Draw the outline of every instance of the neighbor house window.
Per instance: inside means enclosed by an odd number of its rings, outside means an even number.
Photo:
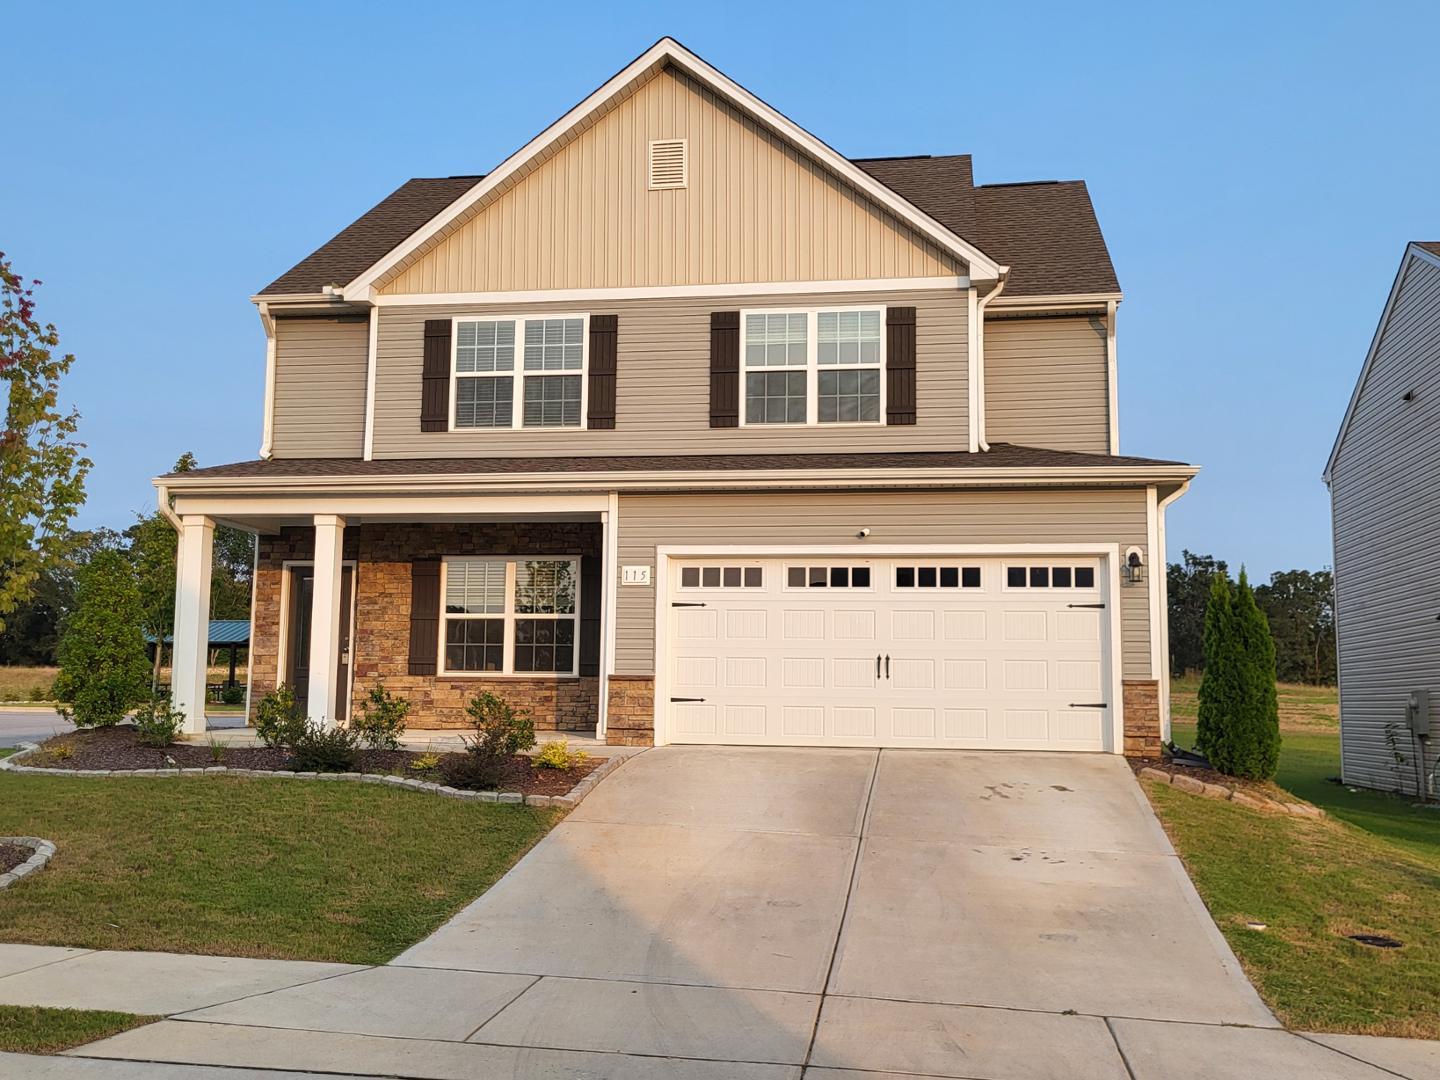
[[[557,317],[457,320],[454,331],[454,429],[583,427],[587,324],[586,316]],[[517,342],[520,355],[517,366]]]
[[[883,312],[878,308],[797,311],[756,311],[743,313],[743,357],[745,380],[745,425],[784,424],[875,423],[882,422]]]
[[[452,558],[444,559],[444,668],[445,672],[514,674],[541,673],[569,675],[577,673],[578,594],[579,566],[578,559],[527,559],[500,557]]]

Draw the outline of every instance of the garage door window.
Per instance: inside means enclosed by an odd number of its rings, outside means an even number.
[[[869,589],[871,585],[871,568],[867,566],[808,565],[787,567],[786,588],[794,589]]]
[[[454,557],[443,560],[445,609],[443,623],[445,673],[546,674],[576,675],[579,564],[577,559],[469,558]]]
[[[682,589],[758,589],[763,587],[763,572],[760,566],[708,565],[682,567],[680,574],[680,584]]]
[[[1011,589],[1094,589],[1096,582],[1094,566],[1046,565],[1011,565],[1006,568],[1006,586]]]
[[[897,589],[979,589],[982,581],[980,566],[965,566],[905,565],[895,567],[895,585]]]

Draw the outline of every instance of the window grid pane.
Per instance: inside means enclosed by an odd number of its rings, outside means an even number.
[[[803,313],[765,313],[746,315],[745,360],[747,367],[805,366],[807,362],[807,315]]]
[[[496,614],[505,612],[505,594],[506,562],[502,560],[458,559],[448,561],[446,568],[446,612],[453,614]]]
[[[881,319],[879,310],[820,312],[817,316],[817,360],[820,365],[879,365],[881,357]]]
[[[581,376],[564,375],[560,376],[527,376],[524,381],[523,423],[525,427],[579,427],[581,419]]]
[[[880,371],[863,369],[848,371],[821,371],[818,375],[817,415],[820,423],[855,422],[879,422]]]
[[[575,622],[571,619],[515,619],[514,671],[519,672],[551,672],[568,673],[574,669]]]
[[[516,565],[515,596],[515,613],[520,614],[569,614],[575,612],[575,563],[569,560],[520,561]]]
[[[470,373],[512,371],[514,367],[515,325],[513,321],[473,321],[458,323],[456,346],[456,373]]]
[[[513,376],[482,378],[469,377],[456,379],[456,406],[455,427],[506,428],[513,426]]]
[[[746,424],[779,423],[804,423],[806,419],[806,375],[802,372],[751,372],[746,375]]]
[[[583,319],[559,319],[527,320],[525,324],[524,351],[524,367],[526,371],[579,371],[583,365]]]
[[[449,671],[503,671],[504,645],[504,619],[449,619],[446,626],[445,668]]]

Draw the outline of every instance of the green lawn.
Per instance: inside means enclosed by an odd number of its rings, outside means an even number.
[[[0,942],[372,963],[384,962],[423,937],[490,886],[561,817],[561,812],[521,806],[461,802],[366,784],[213,777],[105,780],[0,774],[0,835],[42,835],[57,842],[58,853],[44,870],[7,891],[0,906]]]
[[[115,1012],[0,1005],[0,1051],[40,1054],[55,1053],[117,1034],[160,1018]]]

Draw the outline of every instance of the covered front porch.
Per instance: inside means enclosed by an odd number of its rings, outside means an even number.
[[[616,501],[612,494],[517,496],[229,493],[213,495],[176,492],[173,511],[180,536],[172,693],[177,708],[186,714],[186,734],[203,734],[211,560],[214,528],[218,522],[257,533],[247,711],[251,723],[263,695],[287,685],[313,724],[328,726],[348,721],[376,685],[410,701],[409,726],[418,733],[466,727],[465,706],[485,689],[530,712],[543,739],[548,730],[604,742],[613,643]]]

